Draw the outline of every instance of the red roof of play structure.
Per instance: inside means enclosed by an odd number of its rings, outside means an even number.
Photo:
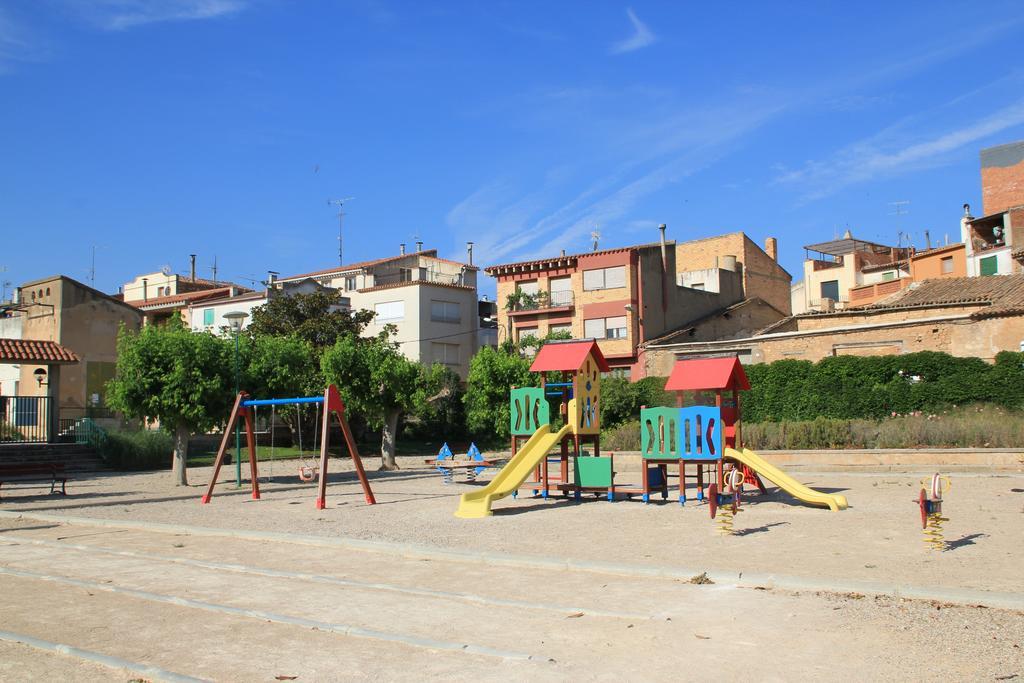
[[[750,385],[738,357],[727,357],[725,358],[710,358],[677,360],[664,388],[669,391],[734,389],[741,390],[750,390]]]
[[[595,340],[563,341],[546,342],[539,350],[530,368],[532,372],[551,371],[577,371],[581,369],[588,355],[593,355],[595,361],[602,372],[607,372],[611,369]]]

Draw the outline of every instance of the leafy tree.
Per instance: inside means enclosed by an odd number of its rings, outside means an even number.
[[[496,349],[485,346],[471,360],[464,400],[466,408],[466,422],[469,431],[507,439],[509,434],[510,412],[509,390],[513,386],[539,386],[539,376],[529,370],[530,360],[523,357],[513,344]]]
[[[404,357],[395,344],[382,337],[359,339],[352,334],[341,338],[330,348],[325,351],[321,360],[321,369],[326,380],[336,385],[347,407],[352,411],[363,416],[372,427],[382,428],[382,470],[399,469],[394,456],[399,417],[414,406],[420,372],[419,365]]]
[[[304,294],[272,296],[265,304],[254,309],[252,313],[252,320],[245,330],[252,339],[261,336],[295,336],[307,342],[318,352],[333,346],[339,339],[349,336],[358,336],[373,318],[375,313],[365,310],[352,312],[341,309],[341,291],[331,290]]]
[[[451,440],[465,435],[465,422],[462,383],[457,373],[447,366],[440,364],[427,365],[421,365],[413,407],[410,412],[410,425],[418,435]]]
[[[246,342],[242,350],[246,370],[241,385],[256,397],[277,397],[310,396],[322,394],[325,385],[314,349],[308,342],[296,336],[258,336]],[[283,406],[276,411],[279,416],[291,422],[294,431],[303,430],[303,436],[315,431],[316,411],[307,411],[298,406]]]
[[[186,462],[188,442],[191,433],[211,429],[226,418],[225,407],[231,404],[233,389],[233,347],[229,341],[207,333],[194,333],[178,325],[145,326],[136,334],[122,327],[118,336],[116,377],[108,384],[107,395],[110,406],[129,417],[144,419],[158,419],[162,428],[172,431],[174,437],[173,476],[176,485],[187,485]]]

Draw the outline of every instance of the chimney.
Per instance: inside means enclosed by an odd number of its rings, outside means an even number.
[[[277,280],[278,272],[270,270],[268,273],[267,284],[268,288],[273,288]]]
[[[406,243],[402,243],[398,246],[400,246],[400,255],[405,255],[406,253]]]
[[[142,279],[143,295],[143,301],[148,301],[148,281],[147,277]]]
[[[566,252],[565,249],[561,249],[561,257],[565,257],[566,256]]]
[[[190,278],[193,283],[196,279],[196,254],[190,254]]]
[[[964,217],[969,219],[972,218],[970,211],[970,207],[968,203],[964,203],[966,204],[963,204],[964,213]]]
[[[773,237],[767,237],[765,243],[765,251],[772,260],[777,261],[777,239]]]
[[[471,240],[467,242],[467,247],[468,265],[473,266],[473,250],[474,244]]]
[[[932,248],[929,231],[925,229],[924,234],[926,242],[926,249],[929,250]]]
[[[724,270],[735,272],[737,268],[737,257],[734,255],[723,255],[720,259],[720,268]]]
[[[418,240],[417,242],[416,240],[416,252],[418,253],[422,251],[423,242]]]

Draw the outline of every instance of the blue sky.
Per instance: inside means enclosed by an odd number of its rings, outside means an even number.
[[[658,223],[668,223],[670,238],[683,240],[743,229],[758,241],[777,235],[784,267],[798,274],[804,244],[825,240],[849,227],[858,237],[894,242],[900,228],[920,247],[927,228],[934,239],[957,238],[962,203],[980,208],[979,148],[1024,138],[1024,59],[1017,48],[1024,12],[1016,1],[923,3],[447,2],[232,0],[8,0],[0,5],[0,206],[0,278],[16,283],[60,272],[87,280],[92,249],[96,245],[96,286],[110,292],[135,274],[168,265],[185,273],[190,252],[199,254],[200,274],[208,276],[215,255],[222,278],[263,278],[269,268],[289,275],[337,263],[337,218],[327,199],[354,196],[346,209],[346,262],[386,255],[418,237],[445,256],[463,258],[467,239],[477,242],[476,263],[487,264],[587,248],[595,227],[606,247],[656,240]],[[895,201],[908,201],[904,216],[893,215]]]

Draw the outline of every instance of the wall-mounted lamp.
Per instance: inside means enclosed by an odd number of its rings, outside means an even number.
[[[39,386],[47,386],[50,384],[46,381],[47,375],[47,370],[41,368],[37,368],[33,373],[36,379]]]

